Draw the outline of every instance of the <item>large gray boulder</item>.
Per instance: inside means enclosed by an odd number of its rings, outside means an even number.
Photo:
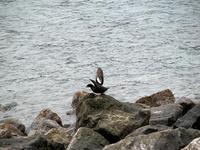
[[[173,104],[161,105],[163,106],[156,107],[152,107],[151,110],[151,115],[150,119],[149,124],[153,125],[157,124],[161,124],[165,125],[170,126],[181,116],[182,116],[183,110],[182,106],[178,104],[174,103]]]
[[[181,117],[175,122],[174,126],[176,127],[180,127],[191,128],[200,129],[200,104],[196,104],[193,108],[188,111],[185,115]]]
[[[145,104],[151,107],[157,107],[159,106],[168,104],[173,103],[175,102],[175,98],[172,92],[170,91],[172,90],[167,89],[162,91],[161,91],[157,93],[153,94],[152,95],[143,97],[137,100],[136,103],[140,103]]]
[[[200,137],[193,140],[193,141],[184,148],[180,150],[200,150]]]
[[[92,94],[84,96],[80,99],[76,106],[76,114],[77,118],[76,125],[76,130],[80,127],[86,127],[91,128],[98,132],[111,142],[115,142],[123,138],[132,131],[140,127],[148,124],[149,123],[150,111],[149,107],[145,106],[141,104],[127,103],[120,102],[115,99],[112,97],[107,95],[103,95],[97,96],[93,94]]]
[[[33,121],[31,125],[28,130],[28,135],[34,135],[43,134],[50,130],[50,129],[54,128],[58,128],[63,126],[62,123],[61,118],[54,112],[53,112],[49,109],[45,109],[41,111],[38,115]]]
[[[199,130],[191,129],[178,128],[176,129],[168,129],[160,132],[156,132],[149,134],[145,135],[141,135],[134,137],[128,137],[114,144],[108,145],[102,150],[164,150],[179,150],[183,147],[187,145],[189,143],[195,138],[199,137],[200,136],[200,132]]]
[[[98,133],[91,129],[83,127],[82,127],[80,128],[79,128],[73,137],[67,149],[68,150],[102,150],[105,145],[109,144],[109,142],[102,136]]]
[[[0,149],[3,150],[65,150],[64,145],[65,144],[56,143],[52,141],[47,140],[44,136],[31,136],[29,137],[23,137],[7,139],[0,139]]]

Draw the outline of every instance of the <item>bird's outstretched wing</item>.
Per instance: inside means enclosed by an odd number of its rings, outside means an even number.
[[[91,79],[89,80],[94,84],[94,88],[93,92],[98,93],[103,93],[107,90],[109,89],[101,85],[97,82]]]
[[[96,82],[100,84],[101,86],[102,84],[103,86],[104,80],[103,70],[100,68],[98,68],[96,72]]]
[[[94,85],[94,86],[98,88],[99,87],[101,86],[96,82],[94,80],[90,79],[90,80]]]

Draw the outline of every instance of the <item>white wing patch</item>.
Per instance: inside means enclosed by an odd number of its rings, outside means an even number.
[[[101,84],[103,82],[100,80],[101,79],[97,77],[97,82]]]

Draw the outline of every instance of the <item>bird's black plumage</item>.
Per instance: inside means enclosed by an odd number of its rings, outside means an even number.
[[[98,93],[103,94],[108,88],[101,86],[102,87],[97,87],[92,84],[89,84],[86,86],[91,88],[91,89],[94,93]]]
[[[101,94],[105,92],[105,91],[109,89],[103,86],[104,80],[103,72],[101,68],[98,68],[96,72],[96,81],[95,81],[91,79],[89,80],[94,84],[89,84],[85,87],[90,87],[93,92],[96,93],[101,93]]]

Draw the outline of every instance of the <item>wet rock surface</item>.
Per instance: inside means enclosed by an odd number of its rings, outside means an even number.
[[[67,149],[68,150],[102,150],[102,148],[106,145],[110,143],[103,137],[103,136],[91,129],[83,127],[82,127],[78,129],[71,141]]]
[[[77,119],[76,126],[77,130],[80,127],[86,127],[91,128],[98,132],[108,139],[111,142],[115,142],[123,138],[129,133],[133,130],[140,127],[148,124],[150,115],[150,108],[141,104],[127,103],[123,103],[118,101],[112,97],[111,97],[107,95],[96,96],[92,95],[86,97],[81,100],[77,106],[76,113]]]
[[[171,90],[167,89],[162,91],[161,91],[157,93],[153,94],[152,95],[143,97],[137,100],[136,103],[140,103],[145,104],[151,107],[157,107],[159,106],[168,104],[173,103],[175,102],[175,98]]]
[[[149,124],[155,125],[156,124],[161,124],[169,126],[173,125],[174,122],[181,116],[182,116],[183,112],[183,108],[180,104],[172,103],[174,104],[161,105],[163,106],[156,107],[152,107],[151,110],[151,115],[150,119]]]

